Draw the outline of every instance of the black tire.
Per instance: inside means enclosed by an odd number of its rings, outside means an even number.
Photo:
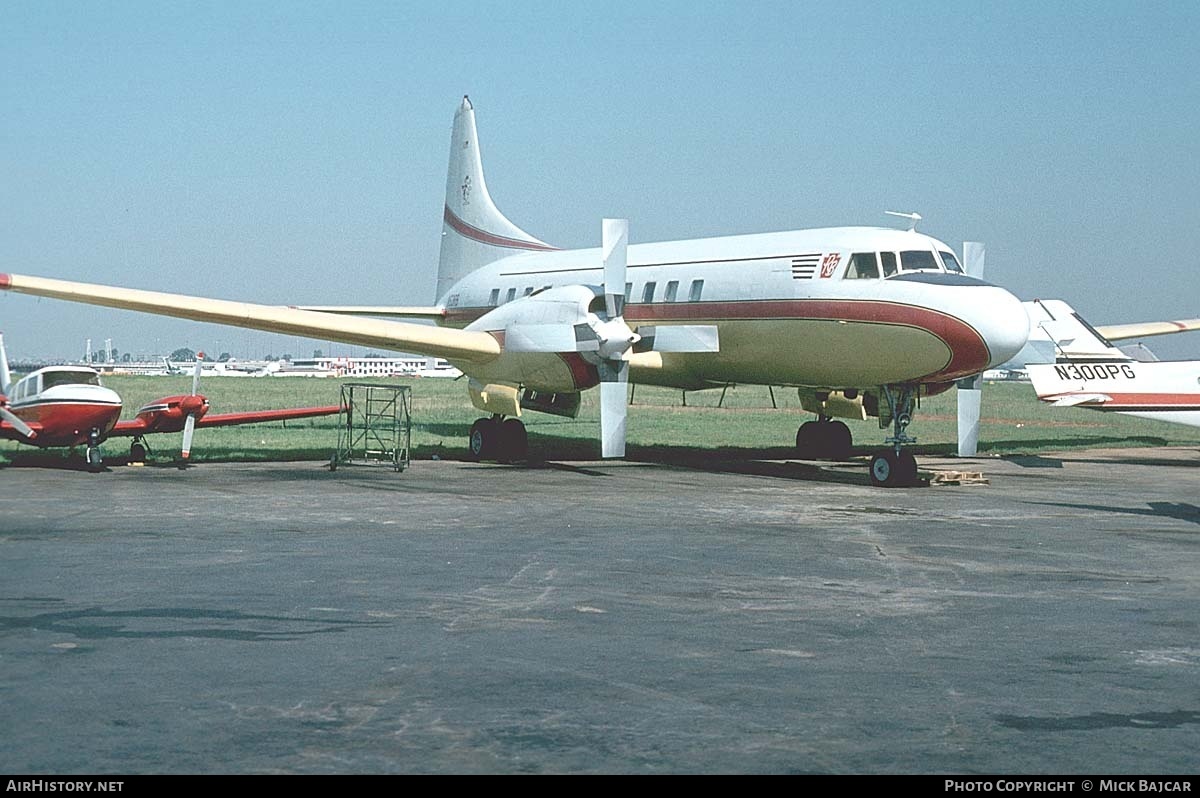
[[[818,440],[818,422],[809,421],[801,425],[797,431],[796,442],[797,456],[802,459],[819,459],[820,455]]]
[[[129,458],[130,462],[137,463],[145,463],[147,451],[144,445],[136,442],[131,444]]]
[[[832,421],[827,423],[824,436],[824,453],[827,458],[834,461],[844,461],[851,458],[853,444],[852,433],[847,425],[840,421]]]
[[[493,457],[496,446],[497,431],[496,430],[497,425],[491,418],[482,418],[475,421],[470,430],[468,441],[468,449],[470,457],[475,460],[485,460]]]
[[[103,470],[103,461],[99,448],[92,446],[88,446],[86,453],[86,459],[88,470],[93,472],[97,472]]]
[[[908,450],[902,450],[899,454],[892,449],[886,449],[877,453],[872,457],[870,465],[870,475],[872,484],[879,487],[886,487],[890,488],[915,486],[917,482],[917,467],[915,458]]]
[[[522,461],[526,459],[528,448],[528,439],[525,425],[517,418],[508,418],[499,425],[500,432],[499,437],[501,445],[501,452],[499,456],[506,461]]]

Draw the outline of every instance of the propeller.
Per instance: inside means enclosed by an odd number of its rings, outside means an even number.
[[[982,390],[982,375],[977,375],[957,381],[958,451],[958,457],[974,457],[977,453],[978,440],[980,429]],[[964,242],[963,248],[964,268],[967,275],[981,279],[984,271],[986,250],[984,244],[979,242]]]
[[[37,435],[25,422],[7,407],[7,395],[12,380],[2,334],[0,334],[0,419],[6,421],[20,434],[31,441]]]
[[[185,400],[183,409],[187,414],[183,431],[182,452],[182,459],[186,461],[190,456],[196,420],[198,411],[206,402],[203,397],[199,396],[199,386],[202,363],[203,353],[198,353],[194,370],[191,395]]]
[[[7,422],[20,434],[26,438],[31,440],[36,437],[36,433],[19,417],[7,408],[7,398],[0,396],[0,418]]]
[[[601,451],[604,458],[624,457],[627,408],[627,392],[629,361],[632,354],[651,351],[664,352],[718,352],[719,348],[717,327],[708,325],[682,325],[629,327],[624,318],[628,243],[628,219],[604,219],[602,229],[602,261],[604,306],[602,311],[589,312],[577,323],[547,323],[509,324],[505,329],[504,347],[506,352],[578,353],[597,369],[600,383],[601,427]]]

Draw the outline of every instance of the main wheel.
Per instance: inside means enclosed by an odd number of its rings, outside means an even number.
[[[852,435],[850,429],[843,421],[832,421],[827,423],[824,431],[825,455],[828,459],[836,461],[844,461],[849,459],[852,453]]]
[[[517,418],[508,418],[499,424],[500,454],[497,456],[506,461],[518,461],[526,459],[528,447],[528,439],[525,425]]]
[[[133,463],[141,463],[145,462],[147,452],[146,447],[142,444],[137,442],[131,443],[129,461]]]
[[[100,471],[103,467],[103,463],[101,453],[98,447],[88,446],[86,454],[86,460],[89,471]]]
[[[496,430],[496,424],[491,418],[482,418],[475,421],[470,430],[468,444],[470,456],[476,460],[482,460],[490,458],[495,448]]]
[[[797,455],[803,459],[816,459],[820,458],[819,443],[818,422],[810,421],[801,425],[797,431],[796,440]]]

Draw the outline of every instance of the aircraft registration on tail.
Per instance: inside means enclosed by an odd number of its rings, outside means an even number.
[[[737,383],[795,387],[805,409],[818,416],[798,429],[796,442],[802,456],[842,459],[851,455],[851,431],[834,417],[875,418],[892,432],[870,462],[871,481],[885,487],[914,484],[917,470],[908,430],[919,396],[936,393],[1011,358],[1025,345],[1029,324],[1020,302],[1009,292],[967,274],[951,246],[915,230],[916,214],[908,230],[873,227],[843,227],[630,245],[624,220],[604,220],[599,248],[562,250],[522,230],[498,211],[484,180],[474,109],[464,97],[453,123],[435,306],[286,308],[8,274],[0,276],[0,288],[36,295],[446,358],[469,377],[470,399],[483,414],[468,434],[470,450],[478,458],[522,459],[527,449],[523,412],[577,415],[582,391],[600,387],[602,456],[624,456],[628,381],[697,390]],[[437,328],[378,317],[432,317]]]

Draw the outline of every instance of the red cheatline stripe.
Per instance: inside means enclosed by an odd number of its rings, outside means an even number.
[[[509,238],[490,233],[470,225],[454,214],[446,205],[444,211],[444,221],[460,234],[475,241],[497,247],[537,251],[558,251],[559,248],[539,242]]]
[[[1147,407],[1164,409],[1200,405],[1200,394],[1194,393],[1190,394],[1182,393],[1175,394],[1163,393],[1115,393],[1105,390],[1104,394],[1110,397],[1110,401],[1096,404],[1107,409],[1123,409],[1127,406]],[[1067,393],[1058,396],[1071,396],[1077,394]],[[1083,403],[1089,406],[1093,403]],[[1091,393],[1085,390],[1084,394]]]

